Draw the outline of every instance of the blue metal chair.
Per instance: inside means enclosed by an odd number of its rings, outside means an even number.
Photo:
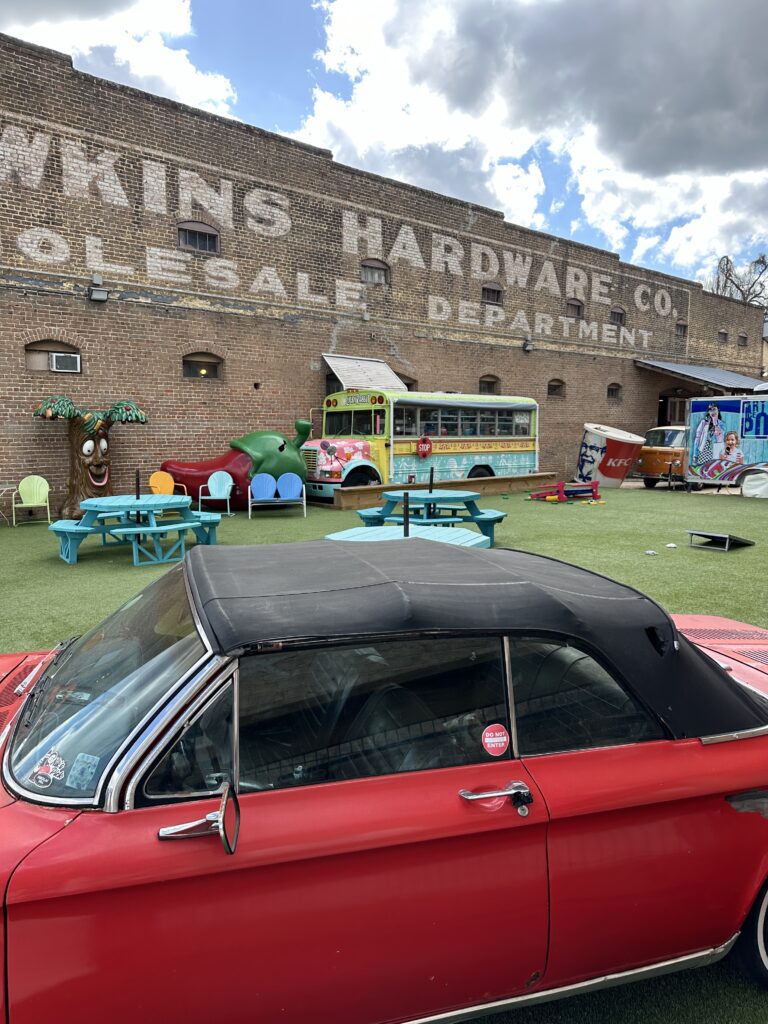
[[[304,517],[306,517],[306,489],[303,481],[297,474],[289,472],[281,475],[277,481],[277,500],[284,503],[296,503],[302,505]]]
[[[250,485],[248,499],[248,517],[251,518],[251,510],[254,505],[265,504],[270,504],[274,502],[277,489],[277,481],[271,474],[263,473],[259,473],[252,478]]]
[[[225,471],[217,471],[210,476],[206,484],[201,485],[198,498],[198,510],[202,509],[203,498],[208,502],[212,500],[219,501],[226,501],[226,515],[231,517],[235,514],[230,511],[230,497],[234,482],[232,476]]]

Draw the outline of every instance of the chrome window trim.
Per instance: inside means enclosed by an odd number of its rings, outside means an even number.
[[[234,671],[232,676],[233,686],[233,707],[232,740],[233,747],[232,754],[232,771],[233,775],[232,784],[237,795],[240,791],[240,768],[239,745],[240,741],[239,734],[239,705],[240,697],[239,674],[239,658],[235,663]]]
[[[134,809],[136,793],[149,777],[160,756],[172,748],[181,737],[232,683],[232,706],[233,720],[237,719],[237,669],[231,674],[225,672],[215,677],[194,699],[171,729],[163,733],[162,742],[153,746],[139,764],[125,788],[125,794],[123,798],[123,810]],[[201,799],[215,795],[222,790],[205,790],[182,793],[168,793],[153,795],[144,792],[143,796],[154,805],[182,799]],[[235,762],[236,747],[232,752],[233,775],[237,778],[238,766]]]
[[[699,737],[701,745],[710,745],[745,740],[768,736],[768,724],[754,729],[744,730],[728,733]]]
[[[410,1019],[406,1024],[454,1024],[509,1009],[544,1003],[567,997],[583,994],[621,985],[631,982],[645,980],[688,969],[702,967],[716,963],[728,954],[738,938],[738,932],[724,944],[695,953],[655,963],[631,970],[601,976],[581,982],[557,988],[528,993],[506,999],[430,1016]]]
[[[519,751],[514,693],[514,685],[512,669],[511,644],[509,635],[505,634],[502,638],[505,684],[509,714],[512,751],[513,760],[519,760]]]
[[[154,744],[158,737],[183,709],[191,698],[211,680],[212,676],[220,671],[231,659],[221,655],[214,655],[212,659],[206,662],[192,677],[188,676],[185,684],[172,695],[157,711],[155,717],[144,723],[140,732],[134,732],[132,741],[129,746],[123,748],[121,757],[115,766],[104,791],[103,810],[109,813],[116,813],[122,809],[120,805],[120,792],[125,782],[137,764]]]

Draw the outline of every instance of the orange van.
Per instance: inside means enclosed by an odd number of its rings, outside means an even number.
[[[654,488],[660,480],[676,483],[685,482],[685,466],[687,451],[688,428],[680,424],[653,428],[647,432],[644,445],[633,467],[633,475],[638,474],[642,477],[645,487]]]

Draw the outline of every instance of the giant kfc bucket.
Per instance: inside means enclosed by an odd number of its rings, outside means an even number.
[[[619,487],[636,459],[644,442],[643,437],[615,428],[598,424],[585,423],[575,480],[578,482],[589,483],[596,481],[603,487]]]

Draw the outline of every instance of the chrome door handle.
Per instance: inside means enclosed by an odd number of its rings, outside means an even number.
[[[511,797],[513,806],[517,809],[519,814],[524,817],[528,815],[528,807],[533,801],[533,796],[528,786],[524,782],[512,781],[504,789],[479,792],[475,792],[464,789],[459,790],[459,796],[463,799],[468,801],[485,800],[495,798]]]

